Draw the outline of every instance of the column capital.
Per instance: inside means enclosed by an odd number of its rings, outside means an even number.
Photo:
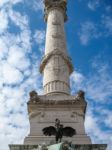
[[[66,15],[67,6],[67,0],[44,0],[44,6],[45,4],[44,13],[45,13],[44,16],[45,21],[47,22],[48,15],[50,10],[54,9],[55,8],[59,9],[63,12],[64,16],[64,21],[68,20],[67,19],[67,13]]]

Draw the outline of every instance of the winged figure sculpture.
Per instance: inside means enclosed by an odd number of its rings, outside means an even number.
[[[58,119],[56,119],[55,124],[55,126],[52,126],[46,127],[42,130],[44,135],[46,136],[50,136],[54,135],[56,140],[56,143],[61,142],[61,141],[63,137],[63,136],[70,137],[74,136],[76,134],[76,130],[71,127],[67,126],[68,127],[64,127],[62,126],[64,125],[60,124],[60,120]]]

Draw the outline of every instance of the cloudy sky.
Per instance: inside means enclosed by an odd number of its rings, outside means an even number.
[[[43,17],[44,13],[42,0],[0,0],[0,150],[8,150],[8,144],[22,144],[25,136],[29,133],[29,124],[27,110],[28,92],[34,89],[40,94],[42,94],[42,77],[39,71],[39,65],[44,52],[46,25],[44,22]],[[71,84],[71,93],[75,94],[80,88],[86,92],[86,97],[88,104],[85,123],[86,133],[90,135],[93,143],[108,143],[108,150],[112,150],[112,77],[112,0],[68,0],[68,21],[65,25],[65,29],[67,37],[67,45],[70,57],[71,57],[75,70],[70,78]]]

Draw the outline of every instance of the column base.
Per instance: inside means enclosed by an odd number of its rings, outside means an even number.
[[[49,146],[49,149],[46,145],[41,146],[43,145],[39,146],[41,145],[9,145],[10,150],[63,150],[65,149],[63,148],[61,142],[60,144],[56,144]],[[88,145],[85,144],[83,145],[70,145],[72,146],[67,149],[72,150],[106,150],[107,146],[106,144],[86,144]],[[47,149],[45,148],[47,147]],[[61,146],[58,146],[59,145]]]
[[[29,136],[25,138],[24,143],[25,144],[33,145],[32,144],[34,145],[39,144],[43,144],[44,143],[49,145],[50,144],[56,143],[55,142],[55,137],[53,136],[49,137],[43,136]],[[62,142],[66,141],[71,142],[73,143],[71,144],[91,144],[91,141],[89,136],[85,135],[77,135],[71,138],[67,137],[63,137]]]

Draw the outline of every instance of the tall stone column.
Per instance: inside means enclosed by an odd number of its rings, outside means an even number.
[[[44,0],[45,8],[45,20],[47,23],[46,39],[45,50],[45,55],[42,60],[40,67],[40,71],[43,75],[43,79],[44,95],[38,95],[36,91],[34,91],[30,92],[30,98],[28,104],[28,110],[30,125],[30,131],[29,135],[25,138],[24,143],[27,144],[38,144],[43,142],[44,141],[48,145],[51,141],[55,141],[55,136],[46,136],[43,134],[43,130],[45,127],[54,126],[55,119],[58,118],[64,126],[65,127],[71,127],[76,130],[76,134],[72,137],[63,137],[63,141],[71,141],[75,144],[90,144],[91,142],[90,138],[86,135],[84,126],[84,122],[87,103],[86,103],[83,91],[79,91],[74,97],[74,95],[70,95],[70,90],[69,77],[73,70],[73,69],[70,58],[68,57],[67,50],[65,35],[64,27],[64,23],[67,19],[66,10],[67,1],[65,0]]]
[[[65,34],[64,27],[64,22],[65,22],[67,18],[66,11],[66,4],[67,4],[66,0],[46,0],[44,1],[45,5],[45,20],[47,23],[46,41],[45,48],[45,55],[42,61],[40,68],[40,72],[43,73],[43,78],[44,94],[59,93],[70,94],[69,76],[71,73],[73,69],[70,58],[68,56],[67,51]]]
[[[59,134],[59,130],[57,131],[55,122],[56,118],[60,121],[64,128],[68,128],[71,127],[75,132],[73,136],[68,136],[62,132],[63,135],[62,142],[67,141],[72,142],[75,146],[76,150],[82,149],[91,150],[99,149],[97,150],[105,150],[107,145],[91,145],[91,140],[89,136],[85,132],[84,123],[87,103],[85,100],[85,93],[81,90],[75,95],[70,95],[69,75],[72,73],[73,69],[70,59],[68,56],[67,51],[65,36],[64,27],[64,22],[67,20],[66,11],[67,0],[44,0],[45,6],[45,20],[47,23],[46,44],[45,47],[45,55],[41,63],[40,70],[44,77],[43,81],[44,89],[44,95],[40,95],[35,91],[31,91],[29,94],[29,100],[27,104],[30,126],[30,130],[29,135],[25,137],[24,142],[25,145],[10,145],[10,150],[16,150],[21,149],[32,150],[38,147],[37,145],[44,143],[47,145],[57,142],[55,140],[56,135]],[[56,130],[55,134],[50,133],[49,127],[52,128],[54,127],[54,130]],[[47,127],[49,133],[49,137],[43,130]]]

